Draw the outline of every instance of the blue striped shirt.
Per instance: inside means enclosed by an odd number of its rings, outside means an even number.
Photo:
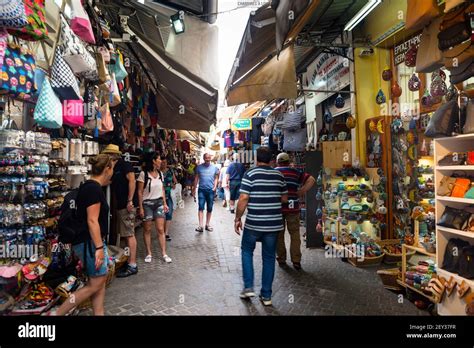
[[[286,183],[283,175],[278,171],[268,166],[258,166],[245,172],[240,189],[240,193],[249,195],[248,210],[245,223],[245,228],[249,230],[260,232],[279,232],[284,230],[284,226],[282,212],[282,195],[288,194]]]

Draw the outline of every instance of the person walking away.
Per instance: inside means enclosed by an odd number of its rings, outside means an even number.
[[[76,291],[71,295],[70,300],[66,300],[58,309],[55,314],[58,315],[65,315],[78,305],[90,298],[92,303],[93,310],[93,314],[97,316],[105,314],[104,306],[105,292],[105,288],[108,271],[108,259],[107,248],[105,242],[108,232],[109,206],[102,188],[110,184],[114,171],[114,166],[116,161],[112,156],[105,154],[101,154],[89,159],[89,163],[92,167],[91,172],[91,178],[82,184],[78,192],[76,200],[77,208],[77,218],[87,224],[87,229],[84,229],[85,233],[80,239],[79,243],[73,245],[73,251],[76,256],[81,262],[84,268],[83,270],[88,278],[87,284],[82,288]]]
[[[176,188],[177,180],[173,169],[168,166],[166,157],[161,160],[161,170],[163,174],[165,191],[166,201],[168,208],[168,213],[166,213],[165,224],[165,235],[166,241],[171,241],[171,236],[170,238],[169,231],[170,227],[173,216],[175,202],[173,202],[172,193],[171,195],[172,190]]]
[[[194,186],[195,176],[195,172],[197,167],[196,158],[192,158],[191,162],[188,166],[186,170],[186,174],[187,178],[186,184],[187,192],[192,192],[193,184]]]
[[[286,183],[282,174],[269,166],[273,154],[268,147],[259,147],[257,151],[257,166],[247,171],[243,178],[235,221],[235,232],[240,235],[242,228],[242,217],[246,209],[248,209],[241,244],[244,288],[240,295],[244,300],[255,296],[254,287],[254,279],[253,256],[257,240],[262,242],[262,261],[263,265],[262,276],[262,286],[259,298],[266,307],[271,305],[272,286],[275,269],[275,257],[278,234],[284,229],[282,210],[282,203],[288,202],[288,195]]]
[[[211,155],[206,153],[203,157],[204,163],[197,166],[195,179],[192,194],[195,199],[196,195],[196,189],[199,184],[198,197],[198,211],[199,227],[195,229],[199,233],[204,231],[203,225],[204,211],[205,205],[207,209],[206,223],[205,227],[206,231],[214,231],[210,224],[211,220],[215,193],[217,188],[219,173],[218,169],[211,164]]]
[[[112,179],[111,190],[116,202],[117,213],[118,219],[119,235],[126,239],[128,250],[127,255],[129,256],[127,265],[117,273],[117,278],[124,278],[136,274],[138,270],[136,261],[137,245],[135,234],[135,226],[136,210],[133,203],[136,186],[136,180],[133,168],[130,162],[125,161],[121,156],[122,153],[117,145],[110,144],[101,152],[117,157],[117,162],[114,167],[114,173]]]
[[[228,186],[227,171],[228,168],[230,164],[230,160],[226,160],[223,166],[220,171],[219,178],[219,188],[223,189],[224,193],[223,206],[225,208],[227,208],[227,210],[230,210],[230,191]]]
[[[227,170],[227,175],[228,185],[230,193],[230,211],[233,215],[235,212],[235,202],[239,199],[241,183],[246,169],[244,165],[238,161],[238,157],[234,154],[234,160],[229,166]]]
[[[301,250],[300,221],[300,199],[302,199],[305,193],[311,189],[315,183],[314,177],[295,168],[290,166],[290,156],[286,153],[280,153],[277,157],[277,165],[276,169],[282,173],[287,184],[288,192],[288,203],[284,204],[282,209],[284,221],[290,235],[290,256],[294,267],[297,271],[301,269],[301,259],[302,255]],[[286,261],[285,228],[281,232],[278,237],[277,250],[277,258],[278,264],[282,267],[286,265]]]
[[[154,152],[145,154],[144,170],[140,172],[139,176],[137,180],[138,186],[139,214],[143,220],[144,232],[144,238],[147,255],[144,262],[148,263],[152,262],[151,240],[151,234],[152,222],[155,222],[155,226],[158,234],[158,238],[161,249],[163,260],[167,263],[171,263],[172,259],[167,255],[166,250],[165,225],[165,216],[168,210],[163,182],[163,175],[160,170],[161,164],[161,160],[158,153]]]

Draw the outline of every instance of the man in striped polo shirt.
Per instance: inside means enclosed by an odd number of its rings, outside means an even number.
[[[260,299],[266,307],[271,305],[272,286],[275,269],[275,258],[278,234],[284,229],[282,210],[282,203],[288,202],[286,183],[282,174],[269,166],[272,156],[270,149],[266,147],[260,147],[257,151],[257,166],[245,172],[240,189],[240,197],[237,208],[235,223],[235,232],[240,235],[242,224],[241,219],[246,209],[248,209],[241,243],[244,289],[239,296],[246,299],[255,296],[254,283],[253,254],[257,241],[262,242],[262,259],[263,263],[262,278],[262,285]]]
[[[277,163],[278,167],[275,169],[282,173],[287,184],[288,192],[288,203],[284,204],[282,209],[284,220],[290,235],[290,252],[291,260],[295,269],[301,270],[301,257],[300,216],[300,200],[304,195],[315,183],[314,177],[297,169],[290,166],[290,156],[286,153],[280,153],[277,157]],[[279,235],[277,245],[277,259],[280,266],[286,266],[285,226]]]

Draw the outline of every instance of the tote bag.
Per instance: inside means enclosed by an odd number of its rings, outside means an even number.
[[[52,88],[48,78],[45,78],[43,83],[42,90],[35,108],[34,113],[34,119],[38,125],[47,128],[54,129],[59,129],[62,125],[62,107],[61,102],[54,92]]]
[[[84,103],[80,100],[68,100],[63,103],[63,124],[74,127],[78,127],[83,126],[84,122]]]
[[[439,12],[439,8],[437,4],[437,0],[407,0],[407,9],[406,18],[405,29],[409,30],[422,29],[426,25],[433,19],[438,16]]]
[[[62,101],[67,100],[80,100],[80,91],[78,82],[72,70],[68,64],[64,61],[61,49],[59,46],[56,49],[54,60],[51,70],[51,83],[52,87]]]
[[[22,0],[0,0],[0,27],[11,28],[23,28],[28,24],[28,20],[26,14],[24,5]]]
[[[71,9],[71,28],[74,33],[80,38],[89,43],[94,44],[96,43],[94,35],[89,17],[84,8],[80,0],[68,0],[68,3]]]
[[[24,5],[25,13],[27,17],[27,24],[23,28],[19,29],[8,29],[9,33],[24,40],[30,41],[34,41],[43,40],[48,38],[48,30],[46,25],[45,6],[45,0],[24,0]]]
[[[112,117],[108,103],[106,103],[100,108],[99,112],[101,121],[99,132],[102,134],[106,133],[111,132],[114,130],[114,126]]]
[[[117,57],[118,55],[116,62],[114,66],[115,80],[116,78],[117,83],[121,83],[128,75],[123,63],[123,57],[122,53],[118,50],[117,51]]]

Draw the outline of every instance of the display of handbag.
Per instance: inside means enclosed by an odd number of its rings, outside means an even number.
[[[440,106],[436,111],[431,118],[427,127],[425,131],[425,136],[432,138],[447,136],[451,136],[455,125],[459,119],[459,108],[456,100],[452,100]]]
[[[30,41],[34,41],[43,40],[48,38],[48,31],[46,23],[45,8],[45,0],[24,0],[24,5],[25,13],[27,17],[27,24],[20,29],[9,29],[8,32],[13,35],[24,40]]]
[[[28,25],[28,19],[26,15],[24,4],[22,0],[0,0],[0,27],[11,28],[22,28]]]
[[[465,69],[474,56],[474,47],[470,41],[467,41],[443,52],[443,62],[446,68],[452,73],[453,71],[458,74]]]
[[[466,178],[457,178],[452,191],[451,193],[451,197],[463,198],[469,189],[471,185],[471,180]]]
[[[122,53],[118,50],[117,51],[117,58],[115,63],[114,66],[115,80],[116,78],[117,83],[121,83],[128,75],[123,63],[123,57]]]
[[[465,152],[451,152],[446,155],[440,160],[438,162],[438,166],[448,166],[459,165],[463,165],[466,163],[467,157],[467,153]]]
[[[405,30],[413,30],[420,29],[427,25],[430,21],[439,15],[439,8],[436,0],[425,0],[421,1],[417,0],[407,0],[407,8],[405,26]]]
[[[108,63],[109,65],[110,61],[111,58],[109,49],[103,46],[102,46],[98,48],[98,52],[103,55],[104,61],[107,65]]]
[[[87,50],[83,43],[76,34],[72,31],[64,17],[61,15],[61,51],[63,55],[63,59],[67,62],[75,74],[81,75],[90,80],[97,78],[97,64],[91,53]]]
[[[404,61],[406,66],[409,67],[415,67],[416,65],[416,60],[417,56],[418,48],[416,45],[412,45],[408,50],[405,55],[405,57]]]
[[[82,4],[80,0],[67,0],[68,3],[71,9],[71,28],[74,33],[80,38],[85,41],[91,44],[95,44],[96,42],[89,17]]]
[[[54,90],[58,96],[62,101],[67,100],[80,100],[80,91],[78,82],[72,70],[68,64],[64,61],[61,49],[58,45],[55,54],[53,64],[51,68],[51,85]]]
[[[443,66],[443,57],[441,52],[438,47],[438,40],[437,36],[439,32],[439,28],[442,18],[436,18],[423,31],[420,43],[417,51],[416,62],[416,73],[427,73],[435,71]]]
[[[474,133],[474,101],[470,100],[467,105],[466,108],[466,120],[463,127],[463,133],[466,134]]]
[[[463,230],[467,222],[470,217],[471,213],[461,209],[454,208],[447,206],[437,224],[440,226],[454,229],[459,230]]]
[[[109,102],[111,107],[113,107],[118,106],[121,102],[120,92],[118,86],[117,82],[115,78],[115,74],[113,72],[112,74],[112,78],[110,86],[110,98]]]
[[[470,245],[463,248],[459,259],[459,270],[458,274],[462,277],[466,278],[467,279],[474,279],[474,246]]]
[[[439,186],[437,190],[437,195],[440,196],[450,196],[455,184],[456,180],[456,178],[451,177],[447,176],[443,176],[443,177],[440,182]]]
[[[98,70],[98,78],[99,84],[105,84],[111,81],[111,77],[108,70],[104,57],[101,53],[96,53],[96,59]],[[107,89],[109,88],[108,86]]]
[[[62,106],[61,102],[54,92],[48,78],[45,78],[41,92],[34,110],[34,119],[38,125],[46,128],[55,129],[61,128],[63,120],[62,110]]]
[[[100,124],[99,132],[102,134],[106,133],[111,132],[114,130],[114,125],[111,112],[110,113],[109,103],[105,103],[104,105],[100,107],[99,111],[101,123]]]
[[[9,43],[5,49],[4,59],[2,67],[2,78],[0,81],[0,89],[7,92],[13,98],[25,101],[29,101],[36,90],[35,87],[34,75],[36,67],[35,60],[33,53],[28,50],[13,43]]]
[[[283,149],[286,151],[304,151],[307,141],[306,136],[307,138],[307,133],[306,128],[296,129],[298,130],[285,129],[284,134]]]
[[[66,100],[63,104],[63,124],[74,127],[79,127],[83,126],[84,122],[84,105],[82,100]]]
[[[450,82],[453,84],[457,84],[465,81],[474,76],[474,57],[472,57],[467,60],[461,65],[457,68],[451,68]]]
[[[445,7],[444,11],[445,13],[449,12],[458,6],[466,2],[466,0],[445,0]]]
[[[94,84],[89,82],[85,86],[83,101],[85,105],[84,112],[84,117],[88,120],[95,119],[96,113],[97,113],[96,108],[97,105],[96,98],[94,91]]]

